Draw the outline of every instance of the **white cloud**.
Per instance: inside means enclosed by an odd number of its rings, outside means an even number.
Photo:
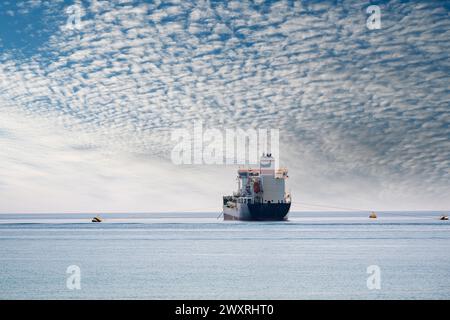
[[[192,125],[195,119],[203,119],[207,126],[217,128],[252,127],[281,128],[282,161],[289,166],[294,197],[301,201],[370,208],[401,209],[447,208],[450,203],[444,196],[450,192],[449,71],[449,23],[445,9],[436,4],[418,7],[394,1],[382,8],[383,29],[376,31],[365,29],[364,4],[347,1],[340,6],[305,4],[294,9],[286,0],[274,4],[266,11],[246,3],[232,1],[225,4],[203,2],[198,7],[181,2],[166,6],[150,4],[122,5],[106,2],[86,10],[95,10],[95,16],[86,15],[81,32],[59,30],[52,35],[42,51],[56,53],[50,58],[39,53],[22,60],[5,51],[0,54],[1,119],[0,124],[0,196],[8,201],[1,204],[0,211],[131,210],[147,211],[187,209],[195,202],[220,209],[220,196],[234,187],[233,168],[196,168],[172,167],[168,163],[171,147],[169,132],[172,128]],[[48,202],[52,194],[58,195],[60,202]]]

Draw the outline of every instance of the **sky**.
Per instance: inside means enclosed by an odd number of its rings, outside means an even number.
[[[306,210],[342,207],[369,210],[450,210],[450,1],[267,1],[263,0],[225,1],[125,1],[2,0],[0,4],[0,213],[212,211],[221,212],[222,196],[236,190],[236,165],[175,165],[170,156],[175,144],[170,135],[176,128],[191,128],[200,120],[206,128],[279,129],[280,164],[289,168],[289,187],[294,203],[291,210]],[[368,28],[369,5],[380,6],[380,29]]]

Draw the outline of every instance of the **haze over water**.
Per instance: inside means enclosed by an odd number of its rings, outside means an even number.
[[[333,212],[292,213],[289,222],[225,222],[217,218],[217,213],[126,214],[102,215],[105,221],[99,224],[90,223],[91,215],[82,214],[14,215],[0,215],[0,299],[60,299],[64,298],[87,299],[123,298],[128,299],[376,299],[450,299],[450,223],[438,220],[440,212],[380,212],[376,220],[369,219],[367,213]],[[66,268],[71,265],[78,265],[81,271],[81,290],[68,290]],[[367,286],[367,267],[377,265],[381,272],[381,289],[369,290]]]

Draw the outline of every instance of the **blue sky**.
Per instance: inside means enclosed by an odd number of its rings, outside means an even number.
[[[200,119],[209,128],[280,128],[281,163],[289,167],[293,198],[299,202],[372,209],[448,209],[450,205],[450,58],[449,1],[145,1],[28,1],[1,1],[0,13],[0,212],[36,212],[220,210],[221,196],[235,189],[234,166],[174,166],[170,160],[172,128],[190,127]],[[366,8],[371,4],[380,5],[382,27],[378,30],[368,30]],[[80,29],[67,29],[68,8],[75,4],[82,10]],[[311,209],[297,205],[293,209]]]

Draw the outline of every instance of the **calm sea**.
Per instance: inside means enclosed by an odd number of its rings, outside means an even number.
[[[217,213],[137,214],[104,214],[104,223],[96,224],[90,222],[91,214],[0,215],[0,299],[211,299],[450,299],[450,222],[438,220],[440,212],[380,212],[376,220],[369,219],[367,213],[310,212],[306,213],[292,213],[288,222],[226,222],[216,219]],[[73,265],[79,268],[80,289],[68,289],[66,280],[72,275],[65,272]]]

